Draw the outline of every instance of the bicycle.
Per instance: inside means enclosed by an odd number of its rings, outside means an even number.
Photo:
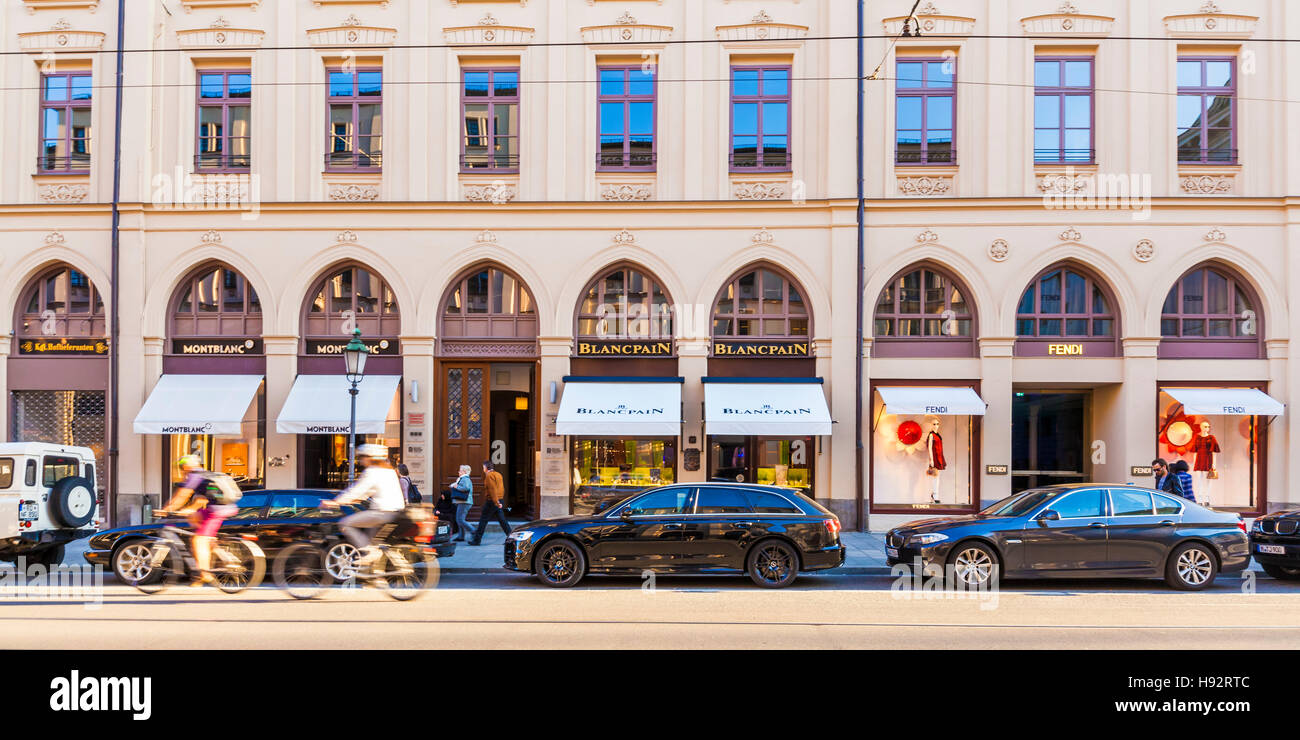
[[[296,599],[304,600],[317,598],[328,588],[336,583],[347,585],[360,584],[378,588],[395,600],[408,601],[435,587],[440,579],[440,567],[431,545],[437,521],[428,504],[409,505],[394,522],[380,526],[372,538],[373,544],[380,549],[380,556],[368,571],[362,571],[356,563],[342,564],[328,560],[335,546],[344,541],[337,529],[321,537],[292,544],[277,555],[272,566],[273,578],[277,586]]]
[[[198,572],[197,562],[186,538],[193,539],[194,532],[171,525],[163,525],[147,556],[148,571],[140,578],[127,581],[129,585],[146,594],[154,594],[178,583],[189,573]],[[217,588],[226,593],[234,594],[259,585],[265,577],[266,559],[262,549],[251,539],[219,534],[212,548],[212,572]]]

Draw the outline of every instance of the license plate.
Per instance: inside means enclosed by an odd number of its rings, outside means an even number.
[[[1286,554],[1286,550],[1284,546],[1276,545],[1259,545],[1257,549],[1262,554],[1269,554],[1284,555]]]
[[[18,517],[20,521],[34,521],[39,519],[39,504],[34,503],[25,503],[20,505]]]
[[[886,548],[887,557],[892,558],[899,558],[899,551],[895,548],[890,548]]]

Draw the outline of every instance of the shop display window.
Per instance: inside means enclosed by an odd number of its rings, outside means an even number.
[[[578,438],[571,441],[573,490],[571,506],[574,514],[590,514],[604,501],[623,498],[646,488],[674,483],[676,479],[676,441],[669,439]]]
[[[963,509],[977,505],[973,476],[973,443],[976,427],[975,417],[919,414],[890,414],[878,394],[873,394],[871,443],[872,447],[872,504],[874,508]]]
[[[201,434],[174,434],[163,437],[167,452],[164,463],[169,467],[172,491],[184,481],[185,475],[174,462],[185,455],[198,455],[205,470],[224,473],[232,477],[243,490],[265,488],[265,424],[262,412],[265,402],[265,384],[263,383],[254,401],[246,411],[240,427],[240,436],[221,436]]]
[[[1193,485],[1193,494],[1198,502],[1216,508],[1256,511],[1262,507],[1259,473],[1262,454],[1261,436],[1265,419],[1260,416],[1185,414],[1183,405],[1163,389],[1159,392],[1157,428],[1158,444],[1157,456],[1171,463],[1180,459],[1188,463]]]

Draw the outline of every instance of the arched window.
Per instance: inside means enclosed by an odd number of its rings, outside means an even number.
[[[712,333],[715,338],[808,338],[811,330],[810,314],[800,288],[793,281],[768,266],[744,272],[734,277],[722,288],[713,306]]]
[[[242,274],[223,264],[213,264],[199,269],[181,283],[172,306],[172,337],[259,336],[262,332],[262,308],[256,292]]]
[[[606,272],[589,284],[579,301],[576,330],[577,336],[587,338],[670,339],[673,335],[673,322],[670,297],[654,277],[634,266],[620,266]]]
[[[1260,343],[1262,317],[1258,313],[1258,304],[1249,286],[1225,269],[1204,263],[1186,273],[1174,285],[1168,293],[1161,312],[1161,357],[1197,357],[1256,358],[1261,356]]]
[[[890,281],[880,293],[875,307],[873,354],[880,356],[959,356],[975,354],[975,336],[977,331],[973,306],[967,290],[956,278],[940,268],[930,265],[911,266]]]
[[[1109,353],[1113,355],[1118,323],[1114,302],[1104,284],[1080,268],[1068,265],[1056,265],[1046,270],[1033,280],[1023,294],[1017,309],[1016,332],[1022,343],[1044,343],[1042,355],[1051,354],[1051,348],[1064,341],[1074,344],[1096,345],[1095,349],[1104,354],[1103,345],[1109,345]]]
[[[495,266],[481,266],[462,274],[450,287],[444,301],[441,319],[442,328],[441,336],[445,338],[526,338],[531,339],[537,336],[537,320],[535,303],[527,287],[519,278]]]
[[[61,265],[42,274],[27,285],[20,297],[21,313],[17,316],[16,334],[20,337],[103,337],[106,333],[103,298],[85,274],[67,265]]]
[[[376,274],[360,266],[353,265],[332,271],[310,293],[305,322],[306,336],[327,337],[343,336],[351,325],[361,329],[363,337],[396,336],[400,330],[400,314],[395,296],[390,286]]]

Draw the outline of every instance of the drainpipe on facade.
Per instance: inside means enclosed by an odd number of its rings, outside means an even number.
[[[857,294],[855,304],[857,308],[855,406],[855,490],[856,516],[859,532],[868,531],[865,517],[864,496],[863,411],[863,372],[864,310],[865,233],[864,146],[863,135],[865,123],[864,104],[864,24],[865,0],[859,0],[857,11],[857,136],[857,169]]]
[[[109,438],[107,454],[108,460],[108,492],[104,505],[108,507],[107,520],[110,526],[116,526],[116,508],[119,492],[119,421],[120,293],[120,214],[124,60],[125,0],[118,0],[115,93],[114,160],[111,237],[110,317],[109,370]]]

